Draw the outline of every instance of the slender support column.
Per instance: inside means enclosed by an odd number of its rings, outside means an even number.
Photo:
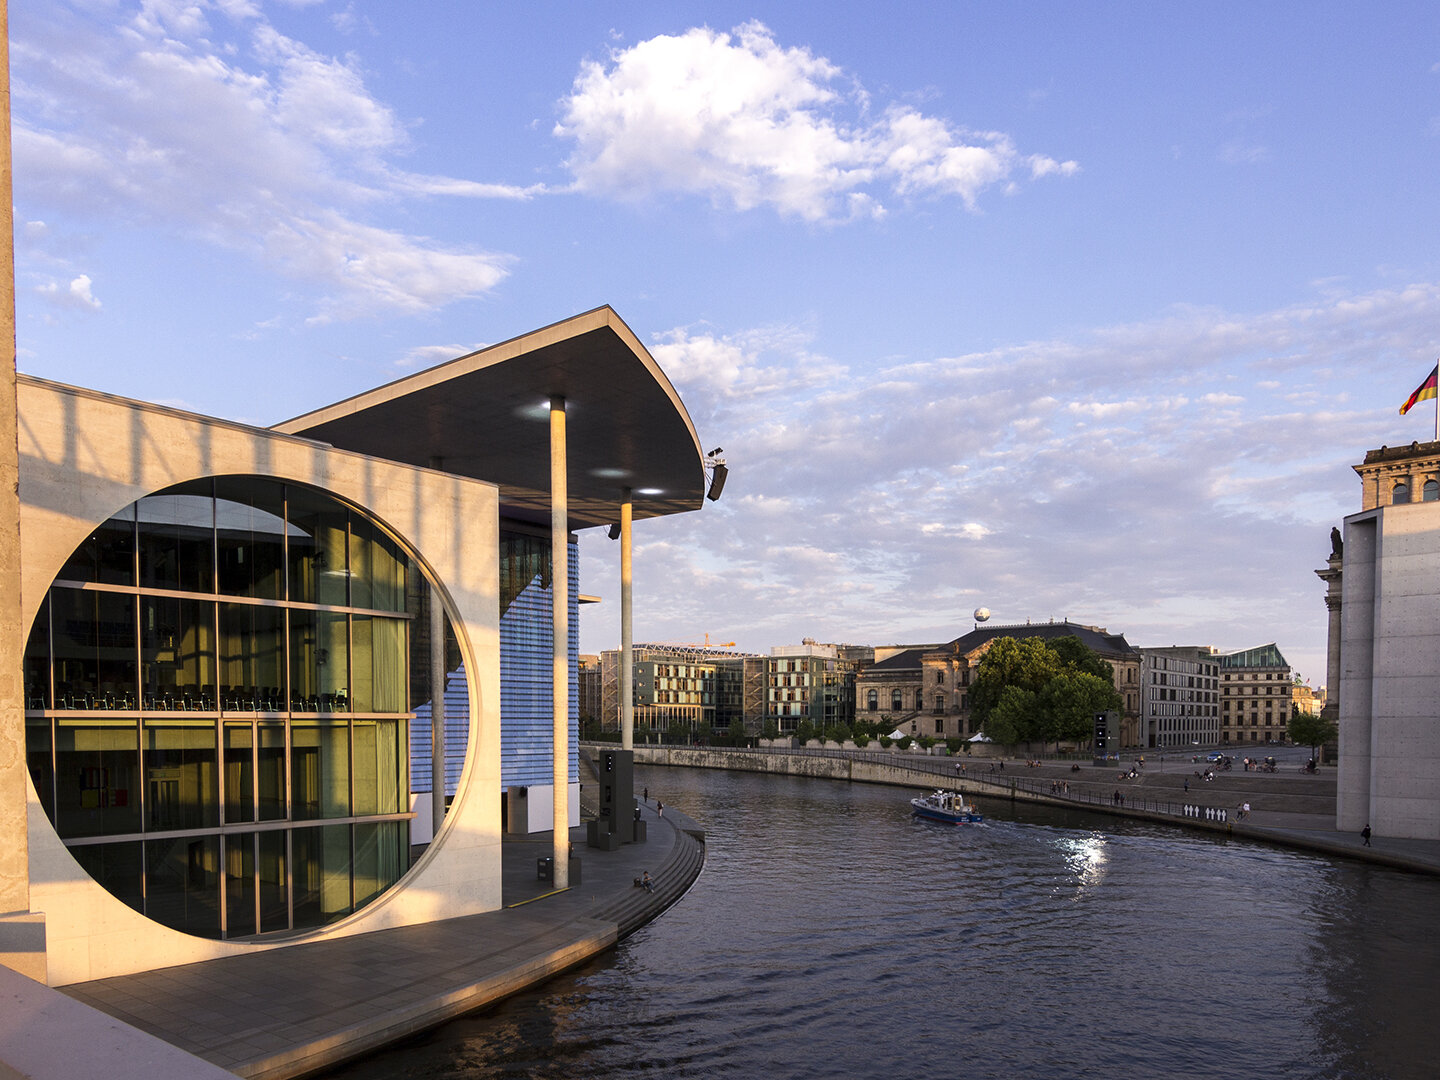
[[[620,718],[623,750],[633,750],[634,703],[633,692],[633,615],[632,608],[633,586],[632,563],[632,522],[633,510],[631,489],[625,488],[620,516],[621,536],[621,611]]]
[[[445,616],[438,589],[432,585],[430,589],[430,654],[432,765],[432,839],[440,830],[445,813],[446,786],[445,767],[445,683],[446,677]]]
[[[556,889],[568,888],[569,852],[568,729],[569,717],[568,655],[569,651],[568,504],[566,425],[565,399],[558,395],[551,397],[550,426],[551,480],[551,574],[553,606],[553,884]]]

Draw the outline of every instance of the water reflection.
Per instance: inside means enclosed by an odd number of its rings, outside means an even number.
[[[1066,863],[1075,879],[1074,900],[1079,901],[1090,888],[1099,884],[1104,878],[1106,859],[1105,840],[1102,834],[1095,834],[1085,837],[1059,837],[1055,845],[1064,855]]]
[[[592,966],[338,1075],[361,1077],[905,1077],[932,1074],[996,1077],[1391,1078],[1428,1077],[1429,1012],[1440,948],[1428,931],[1440,909],[1440,881],[1142,824],[987,802],[984,828],[937,827],[912,820],[904,791],[832,782],[679,770],[642,770],[636,781],[708,827],[707,870],[686,900]]]

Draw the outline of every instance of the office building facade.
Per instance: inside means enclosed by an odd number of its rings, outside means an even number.
[[[1292,669],[1276,645],[1270,643],[1262,646],[1220,655],[1219,660],[1221,675],[1221,742],[1238,746],[1280,744],[1286,740],[1290,713]]]
[[[1155,648],[1140,647],[1140,746],[1157,749],[1213,746],[1221,741],[1220,667],[1217,650],[1209,646],[1172,646]]]

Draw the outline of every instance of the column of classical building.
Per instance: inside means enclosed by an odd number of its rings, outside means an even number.
[[[1326,582],[1325,602],[1327,610],[1327,658],[1326,677],[1327,695],[1321,714],[1322,718],[1334,722],[1338,719],[1338,690],[1342,671],[1341,644],[1341,622],[1343,567],[1343,540],[1338,528],[1331,528],[1332,550],[1328,558],[1326,568],[1314,571],[1320,579]]]

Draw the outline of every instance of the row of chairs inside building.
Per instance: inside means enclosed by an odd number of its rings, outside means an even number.
[[[199,687],[173,687],[148,691],[140,697],[140,708],[146,711],[218,711],[233,712],[256,712],[277,713],[286,711],[286,696],[279,687],[221,686],[206,684]],[[136,699],[132,692],[94,691],[61,683],[56,686],[56,709],[75,711],[135,711]],[[288,708],[290,712],[311,713],[346,711],[348,704],[347,694],[343,691],[316,695],[297,695],[290,698]],[[27,707],[37,710],[45,708],[45,697],[31,693]]]

